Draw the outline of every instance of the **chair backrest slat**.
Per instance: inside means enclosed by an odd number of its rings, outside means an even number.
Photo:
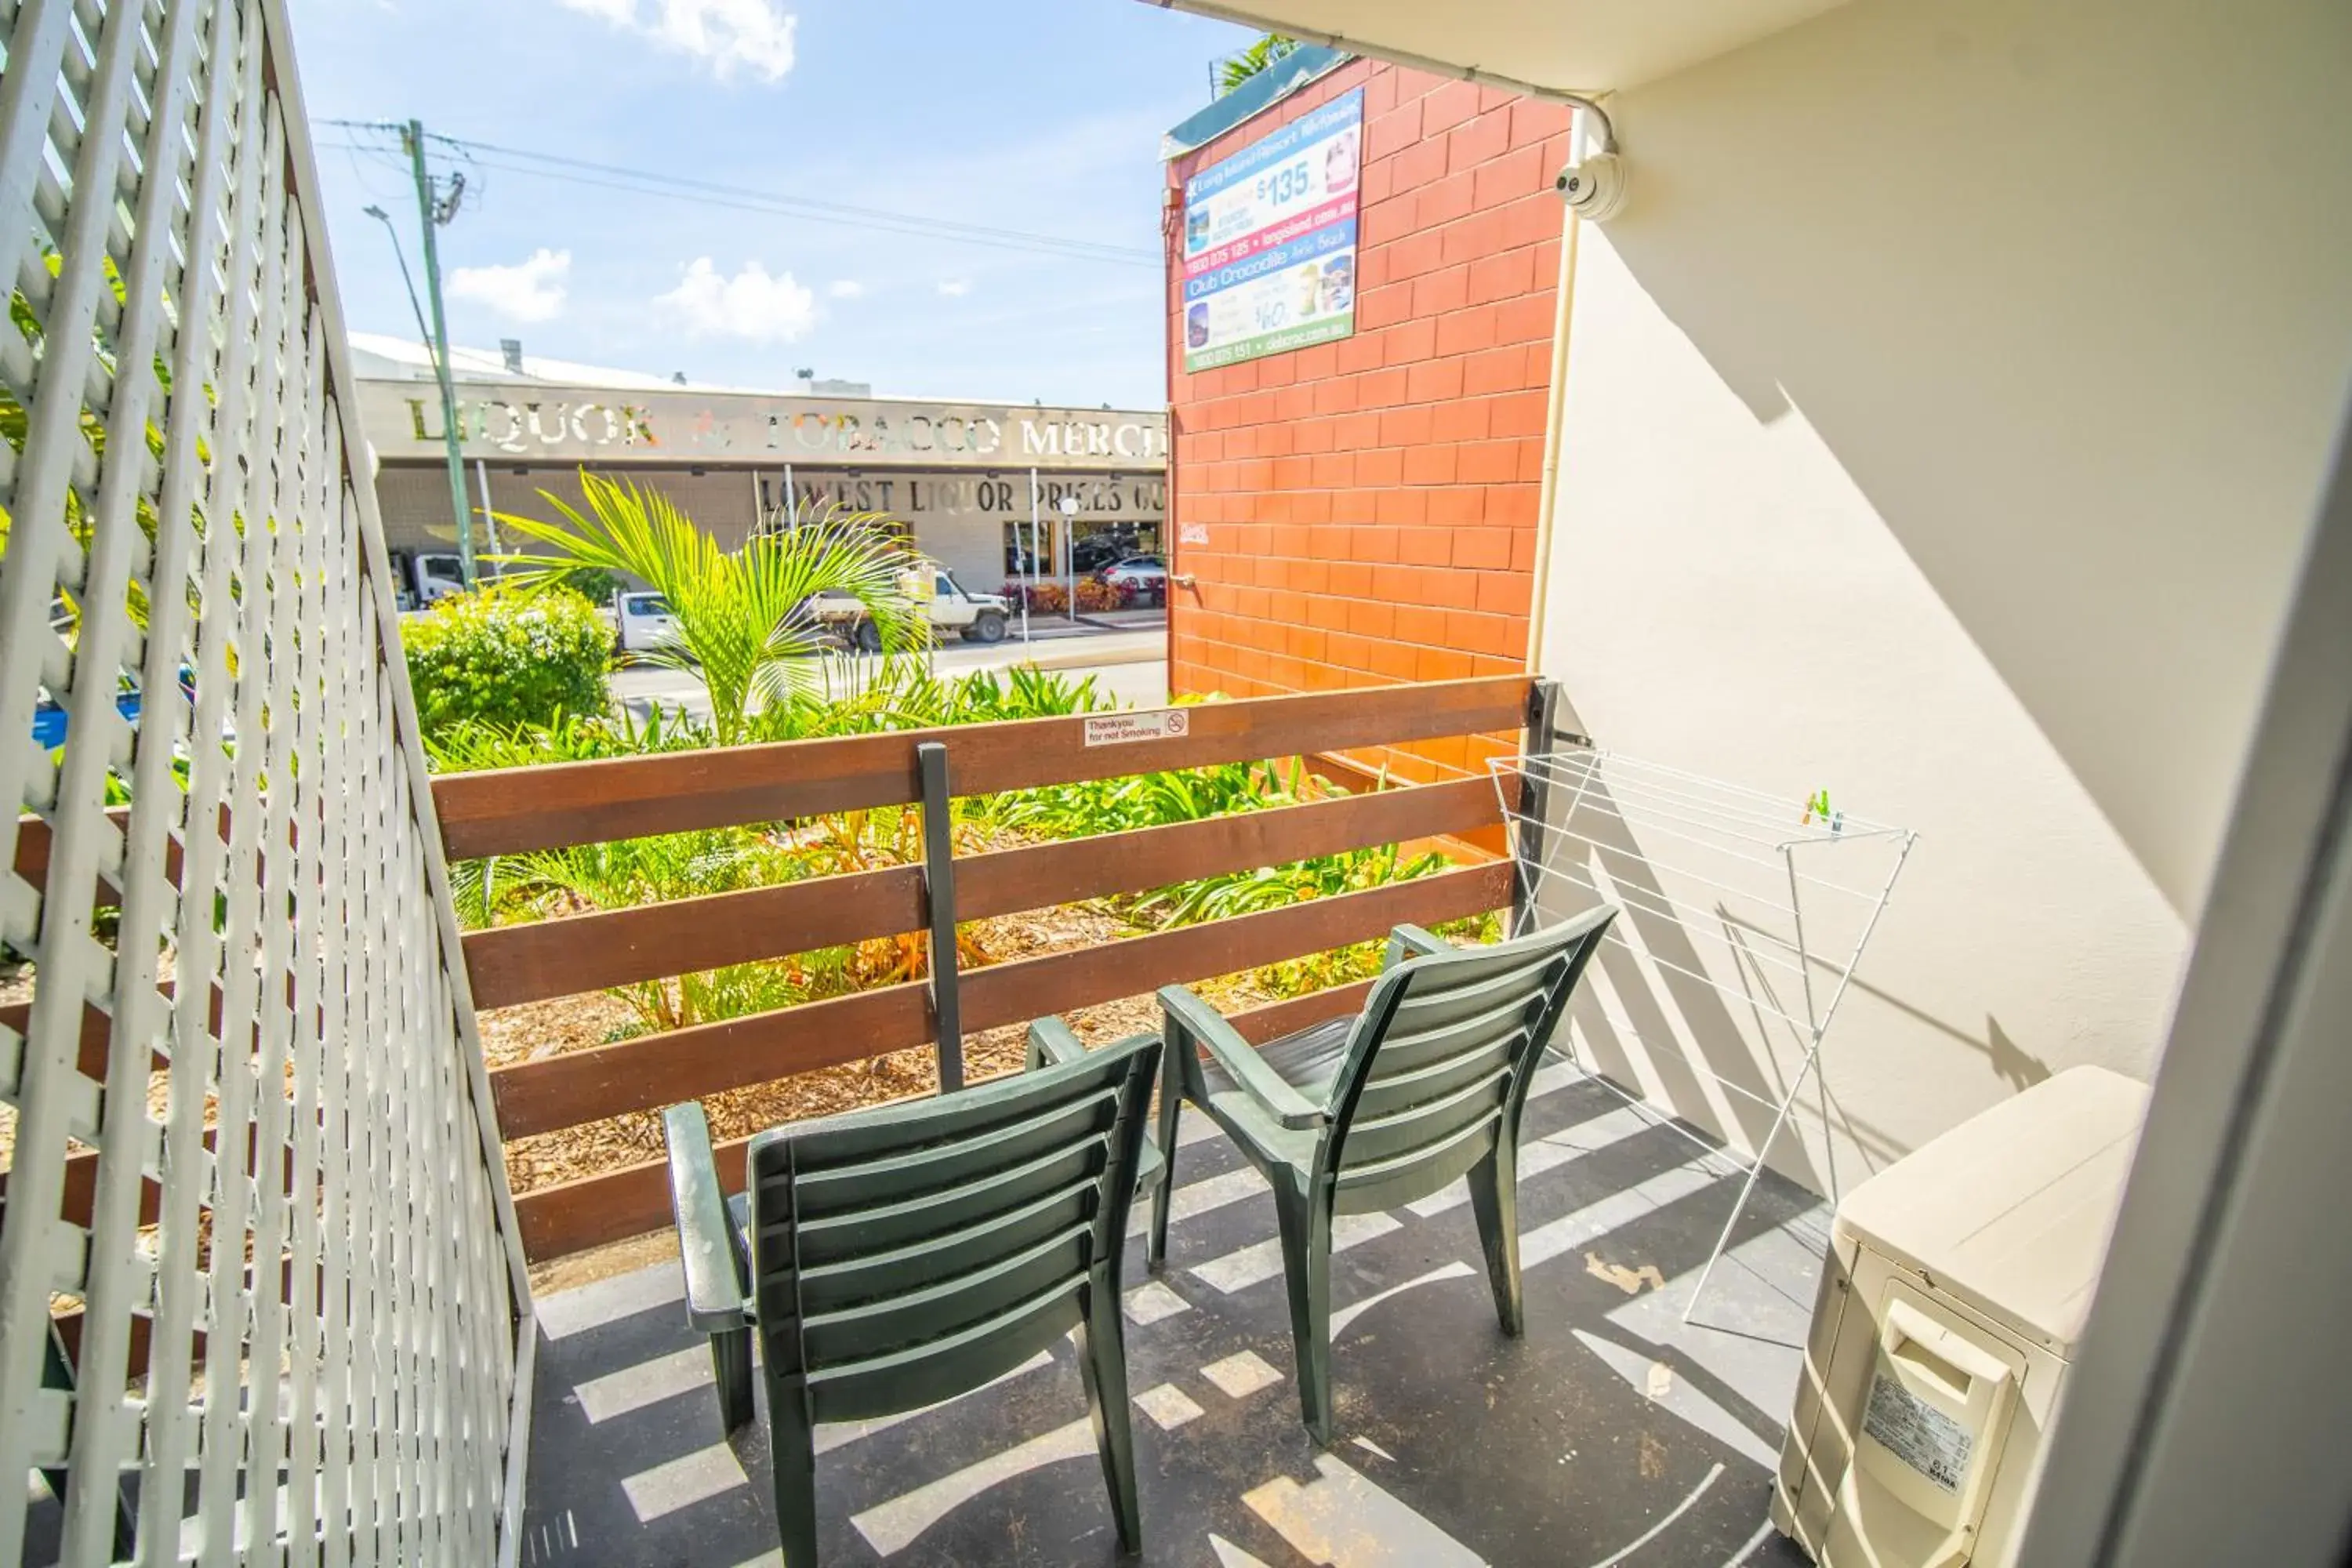
[[[1411,961],[1413,965],[1429,965],[1424,977],[1417,980],[1400,1003],[1391,1026],[1391,1036],[1412,1037],[1460,1026],[1475,1019],[1507,1012],[1542,986],[1547,968],[1559,961],[1559,954],[1547,954],[1538,962],[1521,963],[1475,979],[1448,973],[1452,962],[1442,955]]]
[[[803,1318],[801,1328],[805,1363],[816,1369],[850,1364],[985,1324],[1023,1303],[1064,1289],[1074,1289],[1091,1266],[1090,1226],[1082,1221],[1008,1255],[918,1289],[904,1289]]]
[[[806,1398],[812,1419],[834,1421],[911,1408],[986,1382],[1079,1322],[1089,1288],[1113,1289],[1160,1047],[1146,1037],[1062,1064],[944,1096],[773,1131],[754,1141],[749,1152],[753,1281],[763,1352],[771,1370]]]
[[[951,1120],[926,1143],[879,1152],[857,1147],[850,1158],[836,1153],[823,1132],[809,1134],[809,1146],[797,1151],[793,1164],[796,1213],[803,1222],[839,1212],[860,1212],[898,1199],[933,1194],[988,1180],[1035,1157],[1104,1134],[1117,1112],[1117,1092],[1108,1089],[1045,1102],[1018,1119],[994,1117],[961,1126]]]
[[[1449,1143],[1466,1129],[1499,1115],[1508,1092],[1511,1064],[1507,1059],[1486,1064],[1484,1069],[1447,1094],[1407,1107],[1384,1117],[1367,1118],[1360,1105],[1348,1132],[1347,1166],[1390,1161],[1415,1150]]]
[[[1379,1194],[1366,1205],[1385,1208],[1439,1189],[1461,1175],[1491,1153],[1506,1110],[1496,1107],[1446,1137],[1384,1160],[1354,1161],[1337,1177],[1337,1191],[1344,1195]]]
[[[1515,1058],[1512,1047],[1519,1041],[1518,1028],[1491,1043],[1439,1056],[1432,1055],[1405,1071],[1379,1073],[1370,1078],[1357,1103],[1354,1124],[1359,1130],[1370,1121],[1388,1118],[1446,1097],[1471,1081],[1509,1068]]]
[[[918,1341],[888,1353],[864,1360],[821,1366],[804,1375],[804,1394],[814,1421],[855,1420],[896,1414],[939,1403],[996,1379],[1064,1337],[1078,1319],[1083,1276],[1062,1282],[988,1319],[951,1334]]]
[[[1410,959],[1407,967],[1426,966],[1401,1007],[1404,1020],[1442,1017],[1454,1005],[1494,999],[1514,987],[1523,987],[1561,952],[1559,945],[1546,939],[1558,934],[1548,931],[1505,943]]]
[[[816,1314],[919,1289],[938,1280],[982,1268],[1009,1251],[1085,1228],[1091,1218],[1097,1174],[1091,1173],[1023,1205],[993,1211],[978,1222],[955,1230],[935,1233],[887,1250],[877,1250],[870,1236],[837,1234],[830,1249],[839,1260],[813,1265],[809,1262],[808,1226],[802,1227],[800,1303],[804,1313]]]
[[[1614,910],[1604,906],[1556,928],[1486,948],[1420,956],[1381,977],[1360,1016],[1329,1102],[1333,1119],[1323,1159],[1343,1200],[1383,1206],[1435,1192],[1492,1152],[1506,1126],[1515,1125],[1530,1076]]]
[[[1475,1010],[1466,1003],[1457,1015],[1440,1023],[1423,1016],[1394,1019],[1371,1065],[1368,1082],[1374,1086],[1400,1077],[1407,1077],[1459,1056],[1488,1049],[1514,1038],[1525,1025],[1530,989],[1523,985],[1505,994],[1499,1002],[1482,996],[1479,1003],[1494,1003]]]
[[[807,1270],[849,1258],[919,1242],[1019,1206],[1007,1194],[1038,1194],[1057,1193],[1074,1184],[1089,1184],[1097,1178],[1106,1152],[1099,1142],[1079,1142],[1052,1149],[1024,1164],[1008,1167],[998,1173],[1003,1188],[982,1181],[866,1208],[851,1208],[814,1219],[803,1217],[798,1221],[798,1255],[801,1267]]]

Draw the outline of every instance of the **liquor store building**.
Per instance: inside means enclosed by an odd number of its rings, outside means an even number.
[[[551,497],[579,509],[583,470],[658,489],[730,548],[759,526],[816,514],[832,505],[889,516],[906,527],[915,545],[980,593],[1030,574],[1051,577],[1085,574],[1130,554],[1161,552],[1168,428],[1164,413],[672,388],[651,390],[504,379],[457,382],[457,420],[478,552],[498,549],[481,510],[558,520]],[[457,543],[439,395],[431,380],[401,377],[358,381],[362,423],[378,465],[377,489],[388,549],[398,554],[452,551]]]

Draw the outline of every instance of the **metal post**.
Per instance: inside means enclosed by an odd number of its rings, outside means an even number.
[[[783,472],[784,498],[788,527],[797,527],[799,521],[793,466],[786,464]]]
[[[486,460],[478,458],[476,461],[476,472],[481,497],[481,509],[491,553],[495,557],[503,553],[491,501],[489,477]]]
[[[1515,862],[1511,908],[1511,935],[1523,935],[1534,928],[1536,917],[1536,875],[1541,859],[1551,780],[1545,762],[1554,742],[1562,692],[1557,681],[1538,678],[1531,681],[1525,713],[1517,804],[1513,823],[1514,842],[1510,847]]]
[[[469,590],[476,582],[476,571],[470,510],[467,501],[457,409],[450,363],[450,347],[442,295],[436,234],[440,220],[426,164],[421,121],[410,120],[402,134],[411,158],[423,235],[423,254],[434,339],[436,369],[443,408],[447,475],[459,549],[461,580]]]
[[[1029,581],[1023,595],[1024,607],[1023,634],[1024,643],[1030,640],[1028,605],[1038,581],[1040,538],[1040,498],[1037,471],[1034,467],[1029,471],[1029,485],[1031,495],[1031,514],[1029,542],[1025,556]]]
[[[947,747],[941,742],[926,742],[916,748],[922,799],[925,857],[924,878],[929,921],[929,988],[942,1094],[961,1089],[964,1081],[955,916],[953,858]]]
[[[1076,500],[1066,492],[1057,506],[1061,518],[1061,548],[1066,595],[1066,613],[1073,626],[1078,624],[1075,585],[1075,525],[1077,510]]]

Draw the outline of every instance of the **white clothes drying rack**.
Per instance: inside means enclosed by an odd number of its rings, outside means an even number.
[[[1916,835],[1846,812],[1826,793],[1794,800],[1579,742],[1489,763],[1511,835],[1517,878],[1513,935],[1570,917],[1600,901],[1622,908],[1603,943],[1631,955],[1669,1025],[1682,1062],[1699,1082],[1727,1134],[1726,1146],[1701,1145],[1730,1157],[1738,1125],[1717,1093],[1740,1096],[1772,1113],[1769,1128],[1744,1163],[1744,1184],[1682,1316],[1688,1321],[1751,1198],[1773,1144],[1789,1121]],[[1715,1069],[1700,1048],[1675,993],[1694,983],[1721,993],[1763,1037],[1760,1049],[1747,1026],[1738,1030],[1756,1073],[1747,1083]],[[1643,1098],[1610,1081],[1576,1047],[1576,1031],[1563,1024],[1559,1042],[1574,1066],[1636,1107],[1653,1110]],[[1774,1050],[1776,1025],[1788,1030],[1794,1050]],[[1656,1048],[1640,1038],[1642,1057]]]

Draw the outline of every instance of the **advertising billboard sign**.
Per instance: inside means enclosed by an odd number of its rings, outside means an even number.
[[[1186,184],[1183,264],[1184,369],[1192,373],[1346,337],[1354,331],[1359,183],[1362,136],[1362,92],[1360,88],[1317,109],[1192,176]]]

